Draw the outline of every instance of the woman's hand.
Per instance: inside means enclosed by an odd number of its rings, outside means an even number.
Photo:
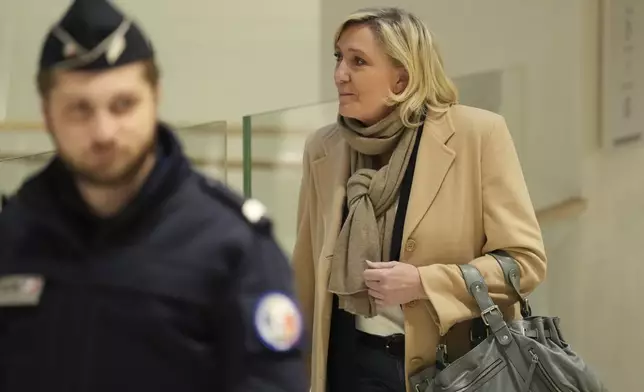
[[[381,307],[400,305],[425,297],[418,269],[412,265],[395,261],[385,262],[375,262],[366,261],[369,269],[365,270],[363,274],[364,279],[369,291],[369,295],[373,297],[377,305]]]

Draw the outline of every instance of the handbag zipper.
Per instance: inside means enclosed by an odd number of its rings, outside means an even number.
[[[501,359],[497,359],[472,381],[456,390],[453,392],[465,392],[469,390],[492,372],[498,368],[503,362]]]
[[[544,377],[546,382],[550,388],[556,392],[563,392],[556,384],[553,379],[542,364],[537,354],[531,349],[529,351],[533,359],[533,362],[535,362],[540,372]]]

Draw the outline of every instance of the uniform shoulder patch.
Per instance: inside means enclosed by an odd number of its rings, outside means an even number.
[[[282,293],[276,292],[272,292],[262,297],[258,302],[255,312],[254,319],[255,328],[260,339],[265,346],[271,350],[281,352],[287,351],[293,348],[300,340],[303,328],[303,323],[301,315],[295,302],[288,296]]]

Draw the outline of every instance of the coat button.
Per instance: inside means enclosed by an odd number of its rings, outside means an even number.
[[[418,368],[422,366],[424,362],[424,361],[422,358],[418,357],[413,357],[411,361],[411,366],[414,368]]]
[[[409,252],[413,252],[416,248],[416,244],[415,240],[411,239],[408,239],[405,245],[405,250]]]

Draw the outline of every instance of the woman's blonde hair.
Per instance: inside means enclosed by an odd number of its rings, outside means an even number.
[[[407,71],[409,79],[406,89],[399,94],[392,93],[388,100],[387,104],[394,106],[399,104],[401,118],[405,126],[412,128],[418,126],[419,116],[423,113],[433,115],[445,112],[449,107],[457,102],[458,96],[457,90],[450,78],[446,75],[441,57],[432,34],[426,25],[418,18],[412,14],[399,8],[387,7],[361,9],[348,16],[337,31],[335,36],[334,45],[338,42],[341,35],[349,26],[358,25],[364,25],[369,26],[383,49],[392,60],[396,66],[401,66]]]

